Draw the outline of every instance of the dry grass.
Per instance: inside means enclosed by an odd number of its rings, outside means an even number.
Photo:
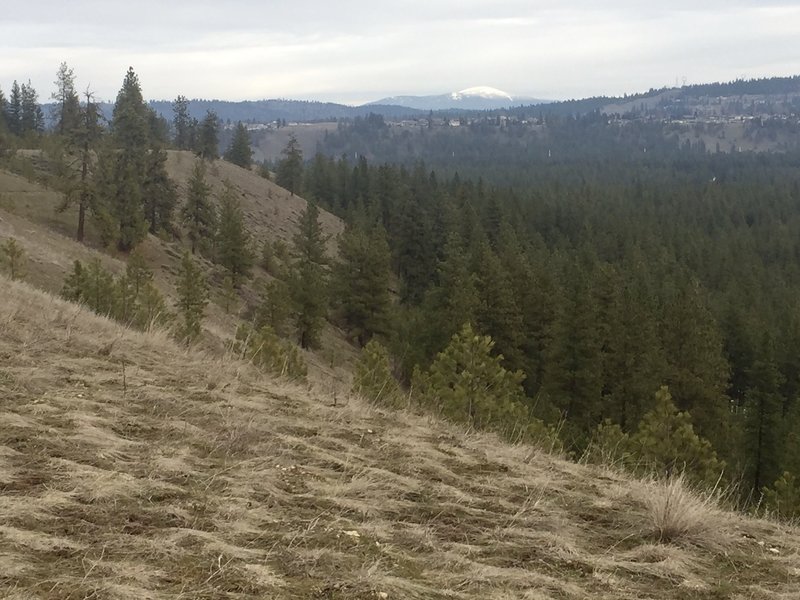
[[[700,547],[725,549],[732,541],[726,529],[726,519],[719,507],[719,494],[714,491],[705,491],[693,490],[681,473],[665,479],[648,482],[643,485],[643,500],[647,510],[647,532],[659,542],[670,543],[692,544]]]
[[[637,482],[617,473],[571,463],[531,447],[505,445],[492,435],[476,435],[413,413],[376,410],[354,398],[342,398],[335,408],[322,385],[314,389],[268,379],[245,364],[182,349],[162,334],[138,334],[22,284],[0,281],[0,597],[25,599],[136,598],[164,599],[227,598],[410,599],[613,598],[792,598],[800,596],[799,531],[694,505],[688,495],[670,505],[691,507],[694,521],[658,541],[652,523],[656,484]],[[727,531],[725,545],[697,542],[715,536],[718,527]],[[714,515],[714,529],[701,532],[699,525],[709,520]]]

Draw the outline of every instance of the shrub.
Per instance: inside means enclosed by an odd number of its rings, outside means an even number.
[[[19,243],[13,238],[9,238],[4,244],[0,245],[0,261],[12,280],[18,280],[24,278],[26,271],[26,264],[27,260],[23,249]]]
[[[782,476],[774,483],[772,488],[768,488],[764,490],[764,500],[765,508],[779,518],[786,519],[795,519],[800,518],[800,485],[794,475],[788,472],[784,472]]]
[[[271,373],[295,379],[304,379],[307,375],[307,366],[298,348],[289,342],[278,337],[269,326],[262,326],[259,330],[243,324],[237,329],[233,350],[242,357],[250,360],[257,366]]]

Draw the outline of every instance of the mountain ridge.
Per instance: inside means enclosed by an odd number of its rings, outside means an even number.
[[[474,86],[450,93],[431,95],[403,95],[383,98],[367,105],[370,106],[400,106],[420,110],[494,110],[510,108],[516,106],[542,104],[550,101],[524,96],[514,96],[502,90],[488,86]]]

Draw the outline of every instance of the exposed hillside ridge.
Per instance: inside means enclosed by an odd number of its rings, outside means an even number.
[[[646,504],[664,495],[662,487],[631,480],[609,471],[577,465],[528,447],[506,445],[489,435],[478,435],[408,412],[382,412],[341,394],[335,408],[330,397],[313,390],[275,381],[234,360],[220,360],[183,349],[160,333],[139,334],[23,284],[0,281],[0,598],[114,598],[490,598],[795,598],[800,592],[800,534],[795,530],[689,503],[690,531],[668,543],[658,543]]]

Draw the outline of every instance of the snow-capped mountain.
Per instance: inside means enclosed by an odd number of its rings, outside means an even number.
[[[422,110],[490,110],[522,105],[539,104],[547,101],[528,97],[516,97],[496,88],[485,86],[476,86],[448,94],[424,96],[399,96],[385,98],[369,104],[392,105]]]

